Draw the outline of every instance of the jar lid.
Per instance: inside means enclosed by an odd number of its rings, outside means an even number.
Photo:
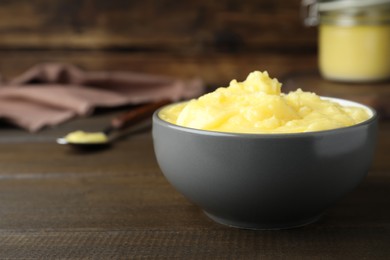
[[[319,19],[319,14],[324,12],[341,11],[347,11],[352,12],[358,10],[364,10],[372,8],[377,8],[383,5],[390,5],[390,0],[302,0],[301,5],[301,12],[303,16],[304,24],[308,26],[313,26],[318,25]]]

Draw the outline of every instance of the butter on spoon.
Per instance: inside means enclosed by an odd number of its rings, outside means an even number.
[[[100,132],[87,132],[79,130],[72,132],[68,134],[64,137],[57,139],[57,143],[62,144],[68,144],[73,146],[77,148],[96,148],[105,146],[111,143],[112,138],[110,138],[113,133],[126,128],[133,126],[138,123],[151,116],[154,112],[157,109],[164,105],[168,104],[171,101],[167,100],[163,100],[156,102],[147,104],[133,109],[126,113],[114,118],[106,129]]]
[[[108,142],[108,138],[106,134],[103,132],[86,132],[79,130],[75,131],[68,134],[64,137],[67,142],[70,143],[104,143]]]

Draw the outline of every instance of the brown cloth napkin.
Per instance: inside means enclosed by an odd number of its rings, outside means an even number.
[[[183,80],[160,76],[130,72],[114,71],[110,72],[104,71],[84,71],[72,65],[52,63],[45,63],[36,65],[21,75],[8,82],[0,82],[0,117],[14,124],[31,132],[37,131],[46,126],[53,126],[78,116],[85,116],[91,114],[96,107],[114,107],[124,105],[134,105],[166,99],[174,101],[196,97],[204,92],[204,87],[201,79]]]

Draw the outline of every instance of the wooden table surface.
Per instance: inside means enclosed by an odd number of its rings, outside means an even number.
[[[128,135],[108,149],[91,152],[80,152],[55,143],[55,139],[70,131],[78,129],[97,130],[104,126],[117,111],[97,115],[83,119],[77,119],[54,128],[33,134],[4,125],[0,127],[0,259],[24,258],[47,259],[110,259],[123,258],[234,259],[390,259],[390,121],[381,121],[375,160],[370,172],[361,185],[331,208],[326,213],[318,222],[301,228],[277,231],[254,231],[231,228],[215,223],[206,217],[199,208],[191,204],[172,188],[164,178],[155,159],[150,129]],[[283,56],[272,58],[269,54],[266,59],[275,68],[281,60],[290,64],[294,61]],[[14,75],[22,71],[21,66],[14,70],[4,62],[0,65]],[[289,71],[275,69],[279,75]],[[295,69],[304,68],[304,64]],[[27,56],[22,57],[32,62]]]

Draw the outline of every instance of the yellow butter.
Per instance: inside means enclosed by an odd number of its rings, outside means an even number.
[[[108,141],[107,137],[104,133],[100,132],[90,132],[78,131],[74,131],[65,136],[65,140],[69,143],[104,143]]]
[[[187,102],[169,106],[160,111],[159,117],[171,123],[187,127],[204,130],[241,133],[293,133],[326,130],[350,126],[367,120],[370,116],[367,110],[360,107],[346,107],[334,102],[322,99],[316,94],[299,90],[285,94],[281,93],[281,83],[276,79],[271,79],[267,72],[254,71],[243,82],[231,81],[229,87],[218,89],[199,98]]]
[[[349,26],[327,25],[321,25],[319,32],[319,65],[321,72],[325,78],[344,81],[375,81],[390,78],[390,24],[364,25]]]

